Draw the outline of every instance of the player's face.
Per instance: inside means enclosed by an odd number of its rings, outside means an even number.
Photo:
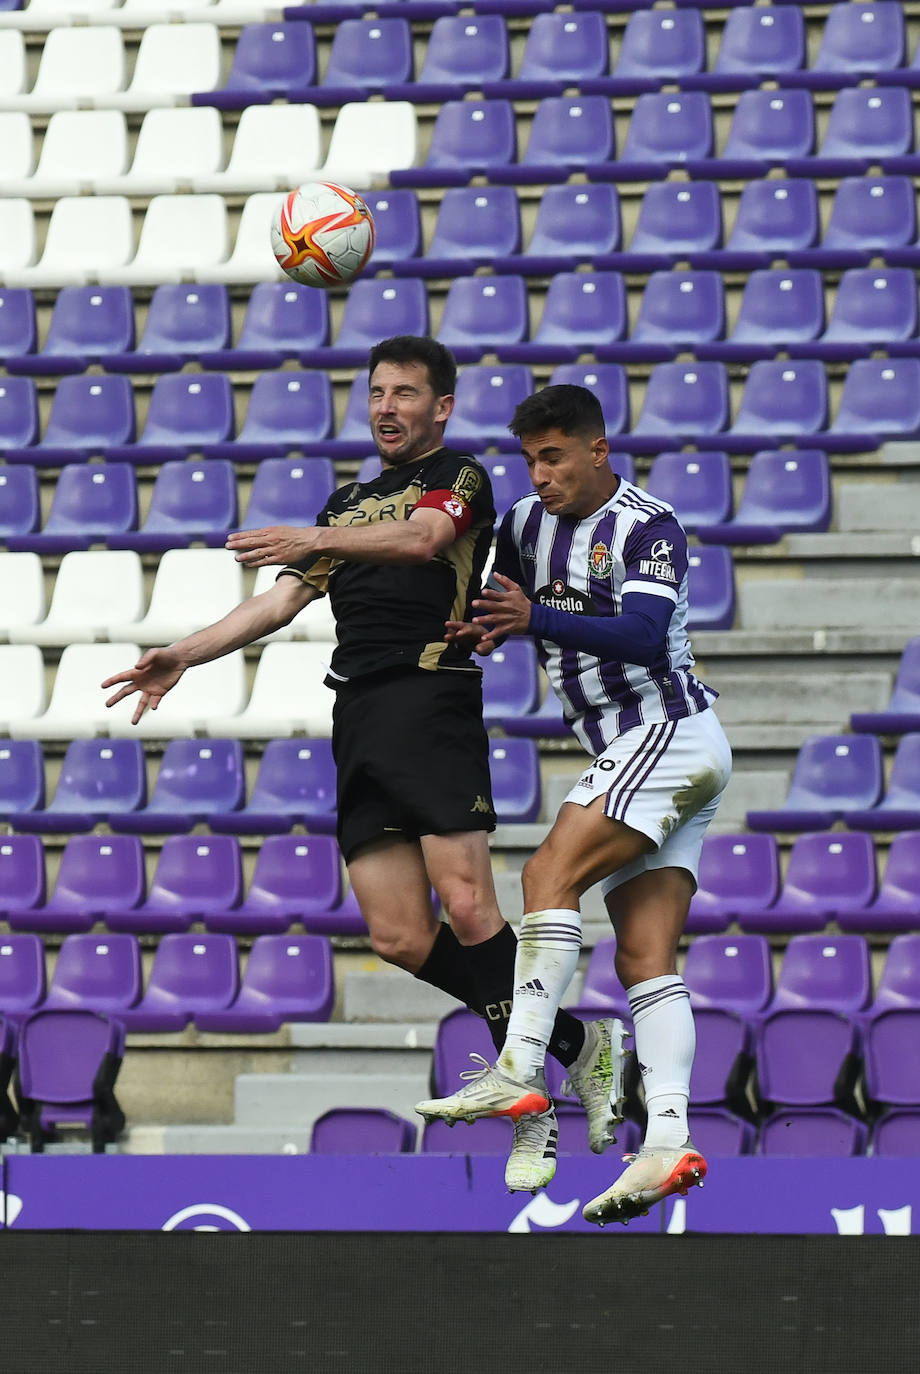
[[[605,437],[591,438],[581,435],[565,435],[558,427],[523,436],[521,446],[534,486],[546,510],[553,515],[588,516],[607,499],[617,482],[608,465],[609,446]]]
[[[443,439],[443,427],[453,407],[453,396],[435,396],[426,365],[418,362],[406,363],[380,362],[370,378],[369,395],[369,418],[373,440],[384,464],[399,465],[441,446]]]

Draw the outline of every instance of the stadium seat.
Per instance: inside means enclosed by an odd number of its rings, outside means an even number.
[[[230,458],[236,461],[251,461],[295,451],[321,451],[322,442],[330,435],[333,418],[332,390],[328,375],[323,371],[303,372],[280,371],[261,373],[256,379],[251,392],[245,420],[236,440],[206,445],[204,450],[208,456]],[[364,450],[371,445],[368,437]]]
[[[836,96],[820,146],[813,156],[789,158],[786,165],[789,174],[822,177],[853,175],[879,164],[897,171],[910,171],[914,149],[913,119],[910,92],[900,88],[852,88],[840,90]]]
[[[821,449],[799,449],[795,452],[764,450],[753,454],[735,519],[700,529],[699,534],[703,542],[740,544],[773,543],[788,533],[823,532],[829,528],[831,515],[831,474],[827,456]]]
[[[40,352],[6,359],[7,371],[14,374],[39,375],[57,375],[85,372],[91,363],[99,363],[112,354],[120,354],[134,347],[134,311],[130,294],[125,287],[63,287],[56,299],[46,341]]]
[[[597,364],[566,363],[554,368],[550,378],[551,384],[567,384],[583,386],[594,392],[601,404],[605,419],[608,437],[617,435],[629,428],[629,387],[627,375],[623,366],[617,363]],[[611,454],[611,464],[619,463],[618,471],[628,480],[632,481],[635,474],[630,461],[623,466],[623,461],[630,457],[625,454]]]
[[[15,738],[33,738],[33,722],[45,709],[45,671],[40,649],[34,645],[1,645],[0,650],[0,716],[7,724],[8,733]]]
[[[475,176],[516,161],[517,136],[514,111],[508,100],[477,101],[455,100],[442,105],[436,118],[426,159],[422,166],[393,170],[390,178],[392,186],[465,186]]]
[[[453,15],[444,13],[435,19],[428,41],[422,66],[416,81],[387,88],[387,98],[407,99],[417,104],[430,102],[437,103],[457,98],[460,93],[483,90],[486,83],[501,82],[509,70],[509,42],[505,18],[498,14]]]
[[[526,714],[534,710],[537,704],[538,682],[536,654],[532,642],[524,639],[510,639],[482,661],[483,679],[483,716],[487,727],[500,721],[508,716]]]
[[[241,28],[235,49],[231,68],[225,84],[207,90],[199,89],[191,97],[193,105],[212,105],[224,110],[245,109],[287,97],[289,90],[311,86],[316,78],[316,44],[313,27],[310,23],[247,23]],[[310,168],[318,164],[318,155],[305,161]],[[312,151],[319,153],[318,137]],[[311,150],[309,142],[305,147],[305,155]]]
[[[575,264],[591,262],[598,256],[619,251],[621,243],[621,222],[619,201],[616,188],[608,183],[568,185],[547,185],[541,196],[530,241],[523,252],[517,247],[490,262],[494,272],[516,272],[528,276],[551,275],[556,272],[569,271]]]
[[[525,461],[521,455],[504,454],[506,455],[487,455],[480,459],[489,476],[496,513],[496,523],[498,524],[516,500],[532,491],[533,485]]]
[[[190,360],[202,361],[207,351],[225,348],[230,338],[229,301],[225,287],[168,283],[155,288],[149,307],[142,337],[136,349],[103,357],[102,364],[106,372],[159,373],[179,370]]]
[[[613,77],[592,82],[588,88],[615,95],[658,91],[663,84],[676,82],[703,70],[706,58],[705,33],[701,15],[697,9],[687,9],[665,14],[649,9],[639,9],[629,15]]]
[[[27,536],[36,531],[40,516],[39,491],[37,473],[34,467],[24,465],[16,467],[5,467],[0,473],[0,536],[9,548],[8,540]],[[44,603],[44,597],[42,592],[40,611]],[[31,598],[27,595],[25,603],[30,604]]]
[[[631,1021],[631,1013],[627,996],[616,972],[614,959],[616,943],[613,937],[604,937],[596,942],[589,958],[579,1002],[584,1007],[603,1008]]]
[[[298,355],[303,367],[354,367],[364,363],[370,350],[379,339],[403,335],[427,335],[429,331],[429,306],[424,283],[414,276],[398,282],[390,278],[367,278],[352,283],[346,298],[340,327],[333,344],[308,347]]]
[[[747,5],[733,10],[728,14],[721,36],[718,52],[711,72],[694,76],[694,83],[712,90],[737,90],[746,85],[759,85],[764,78],[783,80],[786,74],[803,68],[806,55],[805,22],[799,5],[778,4],[755,8]]]
[[[595,9],[579,13],[537,13],[531,22],[519,70],[509,82],[493,79],[482,87],[488,97],[504,96],[524,100],[560,95],[565,88],[575,86],[581,88],[584,80],[606,76],[608,69],[608,36],[604,16]]]
[[[417,1133],[416,1125],[385,1109],[355,1108],[337,1108],[326,1112],[314,1122],[309,1151],[313,1154],[391,1154],[413,1152]]]
[[[270,739],[263,754],[250,799],[242,809],[209,814],[208,823],[215,832],[263,834],[288,832],[295,824],[303,824],[310,832],[333,833],[336,821],[336,781],[330,741],[326,739],[288,739]]]
[[[211,738],[206,741],[190,739],[169,740],[162,758],[153,791],[146,805],[111,813],[106,818],[111,829],[117,833],[147,834],[152,833],[166,834],[188,832],[197,824],[204,823],[212,811],[231,812],[242,805],[245,788],[243,752],[238,741]],[[127,745],[132,741],[111,741],[110,745]]]
[[[724,289],[721,276],[714,271],[685,272],[671,271],[653,273],[649,278],[642,296],[638,317],[629,338],[613,344],[600,340],[595,351],[598,358],[607,360],[620,357],[627,361],[668,361],[682,352],[699,353],[700,346],[723,336],[725,325]]]
[[[145,888],[144,858],[139,841],[129,836],[77,834],[69,838],[61,855],[56,884],[47,902],[10,907],[5,914],[12,930],[63,932],[88,932],[97,921],[107,920],[111,911],[132,908],[142,900]]]
[[[819,50],[811,67],[793,77],[815,89],[834,88],[848,81],[855,82],[868,75],[897,68],[903,65],[905,54],[904,14],[902,6],[889,0],[876,0],[875,3],[840,3],[832,5],[824,26]]]
[[[119,1012],[137,1002],[142,992],[142,972],[140,947],[135,936],[128,934],[110,934],[103,936],[88,934],[72,934],[63,938],[42,1010],[84,1010],[109,1014],[117,1017]]]
[[[35,351],[37,338],[36,312],[34,298],[31,292],[25,289],[10,288],[6,290],[0,290],[0,358],[7,367],[9,360],[19,359]],[[0,271],[2,271],[2,259],[0,259]]]
[[[242,712],[245,701],[245,669],[242,650],[237,650],[216,660],[198,666],[172,689],[155,712],[147,710],[137,725],[132,724],[131,717],[137,703],[137,696],[120,703],[125,710],[117,715],[112,711],[106,723],[111,736],[167,740],[182,736],[213,732],[219,736],[231,733],[225,727],[226,720]],[[127,659],[120,664],[122,670],[134,660]],[[198,625],[214,618],[208,617]]]
[[[681,166],[691,160],[710,156],[713,144],[713,126],[709,100],[704,93],[695,91],[667,92],[650,91],[639,96],[634,107],[618,162],[609,164],[610,179],[648,180],[665,178],[670,169]],[[586,170],[590,179],[605,179],[604,164],[590,164]]]
[[[130,169],[124,170],[124,157],[114,170],[104,169],[91,177],[96,194],[126,194],[130,196],[151,196],[159,194],[172,194],[192,188],[197,178],[218,173],[224,162],[223,131],[219,112],[215,108],[152,108],[144,115]]]
[[[422,234],[419,204],[415,191],[391,189],[386,191],[363,192],[362,196],[374,220],[376,235],[374,251],[368,270],[395,269],[396,265],[416,261],[419,267],[419,275],[423,274],[420,256],[422,248]]]
[[[29,196],[29,184],[34,168],[33,132],[29,115],[23,111],[15,110],[0,111],[0,174],[3,178],[4,186],[22,182],[26,184],[21,194]]]
[[[302,732],[311,736],[330,737],[334,694],[323,684],[334,646],[328,643],[316,642],[307,643],[273,642],[264,647],[257,666],[248,703],[231,713],[215,704],[208,723],[209,730],[240,739],[269,739],[289,736]]]
[[[873,843],[868,833],[807,833],[798,837],[793,845],[779,898],[771,907],[758,911],[739,912],[738,922],[747,933],[795,933],[823,931],[829,921],[850,910],[862,910],[870,904],[876,892],[876,867]]]
[[[247,509],[241,524],[242,528],[255,529],[285,523],[312,525],[337,484],[331,461],[321,458],[303,459],[269,458],[258,464],[253,480]],[[277,568],[268,569],[273,581],[277,574]]]
[[[0,911],[8,923],[14,913],[36,909],[44,905],[46,898],[46,873],[44,852],[41,841],[37,836],[17,835],[4,835],[0,840]]]
[[[688,560],[688,580],[690,609],[688,617],[688,629],[692,631],[731,629],[734,625],[736,605],[736,589],[733,560],[728,549],[715,547],[701,547],[690,550]]]
[[[133,442],[135,434],[135,412],[132,388],[126,377],[82,375],[62,377],[56,385],[44,434],[38,444],[27,440],[28,447],[8,446],[5,452],[6,462],[27,462],[42,466],[60,466],[69,462],[84,461],[95,455],[104,455],[110,447]],[[24,409],[29,406],[28,393],[15,392],[16,379],[6,379],[4,389],[12,411],[10,424],[25,420]],[[0,410],[0,424],[4,418]]]
[[[641,453],[673,447],[675,441],[716,434],[725,429],[728,418],[728,384],[724,366],[717,362],[684,363],[666,362],[654,367],[649,378],[642,410],[630,434],[629,444]]]
[[[407,17],[344,18],[336,24],[327,65],[320,85],[293,86],[287,93],[289,100],[304,103],[311,102],[321,106],[340,106],[347,101],[363,101],[372,93],[390,92],[396,98],[404,98],[403,84],[412,81],[414,61],[411,29]]]
[[[242,571],[232,554],[223,549],[203,550],[170,549],[160,558],[147,615],[130,623],[130,633],[121,637],[147,645],[160,645],[182,637],[224,616],[242,600]],[[109,625],[110,637],[118,638],[127,625]],[[165,709],[166,699],[160,709]]]
[[[920,829],[902,831],[894,835],[891,842],[883,878],[876,896],[865,908],[838,913],[838,924],[842,930],[867,933],[882,931],[914,931],[918,925],[917,914],[920,907]]]
[[[902,735],[896,751],[887,788],[880,800],[876,797],[867,807],[861,805],[846,809],[843,818],[848,828],[875,831],[900,831],[920,828],[920,732]],[[874,740],[874,736],[865,735],[858,738],[865,741]]]
[[[314,599],[294,615],[293,619],[277,630],[260,638],[257,642],[262,645],[278,641],[303,640],[324,642],[327,646],[333,645],[337,637],[336,623],[328,595]],[[252,595],[258,595],[270,589],[278,578],[278,567],[269,565],[258,569]],[[317,464],[322,468],[331,467],[330,459],[310,459],[310,465]],[[288,515],[276,516],[269,523],[284,523],[292,518]],[[247,518],[244,528],[258,528],[257,524]],[[304,523],[315,523],[315,517],[310,517]],[[327,493],[331,490],[332,478],[329,486],[323,486]],[[289,460],[274,460],[282,463]]]
[[[236,839],[229,836],[170,835],[164,841],[146,900],[132,904],[112,905],[106,914],[106,923],[112,931],[151,932],[186,931],[193,921],[201,920],[208,914],[230,909],[240,903],[242,896],[242,878],[240,852]],[[135,836],[115,836],[110,838],[124,844],[140,844]]]
[[[126,75],[125,51],[121,33],[115,26],[86,27],[58,25],[47,34],[42,48],[34,84],[29,91],[24,91],[17,56],[22,49],[21,36],[19,46],[9,41],[6,45],[13,62],[12,84],[18,88],[0,97],[0,108],[20,109],[31,114],[51,114],[57,111],[85,108],[97,101],[103,106],[111,108],[117,93],[123,91]],[[3,34],[10,41],[14,35]]]
[[[731,430],[732,444],[753,451],[762,448],[766,436],[773,436],[780,440],[812,435],[826,428],[828,407],[826,373],[823,365],[815,359],[793,360],[756,360],[748,373],[736,418]]]
[[[533,391],[533,379],[529,368],[518,363],[500,366],[472,365],[463,369],[458,377],[454,410],[448,423],[445,442],[451,445],[470,445],[475,449],[494,446],[503,451],[517,451],[520,442],[507,432],[507,423],[516,405]]]
[[[920,352],[920,342],[917,338],[918,319],[916,275],[910,268],[856,268],[845,271],[840,280],[830,320],[826,329],[818,340],[790,346],[791,356],[803,354],[831,361],[868,357],[876,349],[899,353]]]
[[[884,734],[897,734],[920,731],[920,636],[908,641],[902,654],[899,665],[891,698],[884,712],[856,713],[850,717],[850,728],[855,731]]]
[[[20,627],[33,626],[40,622],[45,616],[44,574],[39,556],[33,552],[0,552],[0,623],[4,627],[0,632],[0,640],[7,641],[11,631]]]
[[[728,455],[723,451],[689,453],[663,451],[653,459],[646,484],[649,494],[672,505],[684,529],[689,533],[694,533],[725,520],[731,514],[732,502],[731,470]]]
[[[773,994],[773,981],[770,946],[765,937],[753,935],[726,936],[720,935],[701,935],[689,944],[683,974],[684,981],[689,990],[694,1008],[723,1008],[748,1016],[754,1016],[766,1007]],[[735,844],[745,837],[715,836],[711,840],[731,839]]]
[[[549,96],[540,101],[535,113],[528,143],[522,159],[512,165],[489,167],[487,174],[493,183],[540,184],[567,181],[573,173],[584,171],[587,166],[607,166],[615,154],[613,117],[609,100],[600,95],[583,95],[578,97]]]
[[[695,263],[709,253],[720,249],[722,241],[722,209],[718,186],[713,182],[670,181],[651,184],[643,195],[631,241],[625,250],[594,257],[597,268],[615,267],[636,272],[654,271],[686,260]]]
[[[120,1013],[119,1018],[129,1032],[158,1032],[183,1030],[196,1013],[222,1010],[232,1004],[239,992],[239,973],[237,947],[232,936],[219,934],[189,934],[181,932],[167,934],[159,941],[147,986],[141,1001]]]
[[[517,357],[529,329],[529,305],[526,285],[523,278],[518,276],[459,277],[449,286],[437,339],[448,347],[459,362],[479,361],[485,353],[494,353],[501,359]]]
[[[920,944],[916,933],[897,935],[890,944],[875,999],[862,1018],[865,1038],[865,1068],[867,1097],[872,1105],[881,1103],[898,1106],[915,1106],[920,1104],[920,1080],[917,1073],[915,1055],[904,1051],[915,1044],[920,1022],[920,982],[918,978],[918,959]]]
[[[127,160],[128,139],[124,115],[114,110],[83,110],[57,110],[49,119],[38,164],[34,170],[23,175],[11,175],[4,185],[5,194],[49,199],[64,196],[75,196],[90,188],[101,192],[103,184],[118,178],[124,171]]]
[[[770,358],[785,350],[810,357],[811,343],[824,328],[824,287],[820,273],[815,269],[754,269],[746,279],[734,328],[728,338],[711,343],[702,342],[696,345],[697,356],[732,361],[753,361]]]
[[[762,911],[772,906],[779,892],[780,874],[777,843],[773,835],[726,835],[709,835],[705,838],[701,855],[698,887],[691,900],[686,929],[694,934],[723,931],[746,910]],[[743,937],[753,941],[761,937]]]
[[[331,1013],[335,994],[331,942],[324,936],[295,936],[262,934],[253,943],[237,997],[225,1010],[195,1012],[195,1023],[199,1030],[245,1033],[273,1032],[290,1022],[328,1021]],[[410,1127],[413,1144],[415,1131]]]
[[[319,111],[312,105],[269,105],[249,104],[241,113],[228,163],[223,170],[194,172],[190,178],[192,190],[199,192],[224,192],[234,194],[285,190],[301,181],[304,168],[316,168],[322,163]]]
[[[785,167],[788,159],[809,157],[815,145],[815,118],[812,95],[804,90],[766,88],[743,91],[737,98],[724,148],[719,155],[688,161],[688,170],[693,177],[764,177],[770,169]],[[735,10],[732,15],[787,15],[796,13],[791,6],[780,11],[777,7]],[[696,78],[699,83],[716,80],[740,84],[745,78],[727,75]]]
[[[121,1023],[92,1012],[72,1010],[38,1011],[26,1018],[20,1028],[18,1044],[18,1093],[20,1101],[20,1131],[30,1139],[33,1152],[43,1150],[45,1141],[54,1137],[59,1124],[82,1125],[90,1134],[94,1153],[103,1153],[107,1144],[115,1141],[125,1126],[125,1118],[114,1096],[113,1089],[124,1050],[124,1031]]]
[[[532,712],[525,715],[505,717],[501,723],[506,734],[512,737],[521,737],[541,740],[571,738],[573,733],[563,718],[562,708],[558,698],[552,689],[548,689],[540,705]]]
[[[6,201],[0,199],[0,275],[6,283],[10,274],[29,268],[35,263],[38,249],[32,205],[26,198],[16,198]]]
[[[456,1091],[460,1072],[471,1067],[470,1055],[474,1053],[481,1054],[490,1064],[494,1059],[494,1047],[485,1020],[465,1007],[447,1014],[439,1022],[434,1046],[432,1064],[432,1079],[434,1092],[439,1095]]]
[[[279,198],[277,192],[258,192],[247,197],[240,216],[232,252],[226,256],[226,227],[217,227],[222,240],[220,251],[211,253],[207,261],[199,261],[194,270],[195,280],[199,282],[234,284],[281,280],[282,272],[271,251],[270,238],[270,226]],[[210,205],[224,205],[223,198],[217,195],[195,198],[207,200]],[[219,210],[213,209],[215,219],[220,218]]]
[[[96,97],[96,103],[105,107],[137,112],[187,103],[193,92],[216,89],[221,73],[221,45],[219,29],[214,22],[190,22],[178,26],[168,23],[151,23],[144,27],[131,81],[123,93],[115,91]]]
[[[34,934],[4,934],[0,939],[0,1012],[7,1023],[15,1025],[19,1019],[35,1009],[44,999],[46,991],[46,976],[44,947],[40,937]]]
[[[712,1106],[725,1105],[735,1112],[749,1110],[744,1093],[753,1063],[753,1039],[751,1027],[742,1016],[726,1008],[695,1007],[693,1014],[696,1038],[696,1051],[691,1072],[690,1095],[694,1103]]]
[[[872,1135],[872,1152],[875,1157],[915,1157],[920,1151],[920,1112],[913,1110],[895,1110],[886,1111],[875,1122]]]
[[[43,807],[45,800],[44,763],[40,744],[34,740],[5,740],[0,743],[0,817],[6,822],[12,814],[23,814]]]
[[[78,550],[65,554],[61,561],[47,617],[36,624],[10,627],[9,638],[13,642],[58,646],[88,645],[105,636],[107,627],[114,621],[139,617],[143,607],[143,573],[138,556],[133,552],[91,551]]]
[[[31,267],[34,256],[34,239],[27,259],[24,255],[27,224],[17,223],[14,209],[12,230],[14,247],[12,253],[4,249],[4,276],[7,285],[57,288],[67,285],[83,285],[96,280],[114,281],[114,273],[132,258],[134,251],[134,234],[130,203],[125,196],[60,197],[54,204],[40,261]],[[7,218],[11,213],[8,207],[4,213]]]
[[[798,1108],[783,1107],[765,1120],[760,1129],[759,1154],[770,1157],[789,1156],[798,1158],[864,1155],[868,1142],[868,1126],[851,1115],[832,1107]]]
[[[429,249],[421,260],[409,259],[394,266],[395,275],[418,275],[426,277],[453,277],[474,272],[477,267],[491,265],[499,258],[504,259],[519,252],[521,239],[520,214],[516,192],[510,187],[477,187],[473,188],[457,187],[447,189],[441,198]]]
[[[476,1124],[478,1128],[461,1137],[446,1121],[440,1120],[431,1121],[423,1127],[420,1150],[425,1154],[499,1155],[507,1156],[512,1144],[511,1124],[508,1118],[481,1118]]]
[[[279,368],[286,359],[296,357],[301,351],[327,343],[329,334],[329,308],[326,293],[289,281],[285,282],[265,282],[257,284],[250,294],[238,342],[234,348],[229,347],[229,319],[226,335],[215,347],[202,350],[200,361],[205,368],[242,370]],[[196,290],[220,292],[226,297],[226,288],[221,286],[201,286]]]
[[[551,278],[540,320],[531,342],[500,345],[495,351],[503,361],[527,363],[575,362],[582,353],[591,352],[604,359],[607,346],[622,338],[627,326],[626,286],[620,273],[587,273],[565,272]]]
[[[857,176],[843,178],[837,186],[827,226],[819,246],[814,247],[815,239],[789,244],[788,261],[794,265],[840,268],[868,265],[873,257],[882,257],[890,265],[915,264],[920,258],[914,243],[917,228],[915,196],[911,178],[902,176],[875,177]]]
[[[133,549],[146,552],[185,547],[194,542],[202,542],[209,546],[223,546],[228,532],[237,525],[237,489],[233,466],[226,460],[212,459],[206,462],[164,463],[157,474],[147,519],[141,529],[109,539],[109,547]]]
[[[819,230],[817,191],[813,182],[805,180],[777,180],[750,181],[744,186],[738,204],[736,217],[724,249],[717,259],[698,258],[699,265],[714,265],[726,270],[743,270],[768,266],[779,257],[797,264],[803,259],[800,250],[810,249],[817,241]]]
[[[413,166],[418,155],[418,119],[415,107],[410,101],[367,102],[363,100],[345,102],[340,109],[332,132],[327,157],[319,174],[319,180],[334,180],[359,189],[390,182],[397,186],[396,177],[400,171]]]
[[[725,1108],[715,1107],[701,1107],[692,1109],[689,1114],[690,1133],[697,1147],[707,1159],[753,1154],[756,1140],[756,1129],[754,1125]]]
[[[37,833],[67,833],[88,832],[113,814],[133,811],[145,803],[147,790],[144,754],[139,741],[82,739],[68,744],[55,793],[46,808],[21,810],[10,815],[9,822],[13,830]]]
[[[876,447],[882,438],[907,438],[920,432],[920,358],[866,358],[856,360],[850,367],[845,378],[836,415],[830,427],[833,436],[848,436],[851,445],[861,448]]]
[[[312,919],[334,910],[342,901],[341,862],[338,847],[334,837],[326,835],[275,835],[266,836],[260,846],[251,882],[244,901],[235,908],[207,913],[204,921],[209,930],[248,934],[285,933],[295,921],[309,926]]]
[[[136,254],[127,265],[114,265],[106,270],[107,280],[129,284],[152,285],[201,278],[207,280],[208,269],[227,261],[229,250],[226,203],[218,194],[193,195],[154,195],[147,205]]]
[[[153,387],[144,428],[136,443],[110,445],[107,451],[110,458],[138,463],[153,463],[182,458],[231,439],[234,422],[234,399],[229,377],[219,373],[204,375],[171,373],[158,377]]]

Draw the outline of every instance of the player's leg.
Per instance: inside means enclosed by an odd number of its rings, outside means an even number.
[[[350,882],[368,927],[374,951],[385,960],[416,975],[424,963],[436,938],[440,923],[433,910],[428,877],[419,843],[400,835],[391,835],[359,846],[350,856],[347,866]]]

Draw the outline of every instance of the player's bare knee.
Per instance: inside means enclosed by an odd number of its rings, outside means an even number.
[[[426,939],[421,932],[409,932],[397,929],[390,929],[383,931],[371,929],[371,942],[374,952],[384,961],[406,970],[414,974],[422,965],[430,949],[431,939]]]
[[[477,885],[472,883],[459,883],[448,887],[442,893],[442,900],[452,928],[461,944],[479,943],[495,934],[503,922],[492,892],[480,891]]]

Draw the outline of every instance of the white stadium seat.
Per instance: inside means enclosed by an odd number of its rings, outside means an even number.
[[[14,735],[19,728],[26,739],[33,735],[32,724],[44,710],[46,700],[44,663],[40,649],[33,645],[1,645],[0,650],[0,717],[4,733]]]
[[[216,261],[197,269],[195,279],[200,282],[222,282],[227,283],[284,280],[284,275],[271,250],[270,231],[271,219],[279,199],[277,192],[261,192],[249,196],[242,210],[233,251],[225,262]]]
[[[11,627],[8,638],[15,643],[32,643],[49,646],[64,646],[70,643],[87,643],[108,638],[107,626],[115,621],[126,622],[140,620],[144,609],[144,579],[140,556],[134,551],[91,550],[66,553],[61,560],[47,617],[39,623]]]
[[[52,113],[57,110],[75,109],[92,104],[103,107],[123,89],[126,75],[124,46],[121,31],[113,25],[95,27],[57,27],[49,32],[44,44],[34,87],[26,94],[5,95],[0,101],[0,108],[25,110],[30,113]]]
[[[0,195],[54,198],[77,195],[93,187],[100,178],[114,178],[124,171],[128,156],[128,138],[124,114],[113,110],[57,111],[50,116],[37,168],[33,174],[5,179]]]
[[[319,111],[314,105],[250,105],[242,111],[226,170],[197,175],[192,178],[193,189],[201,192],[222,191],[241,193],[287,189],[302,183],[310,170],[320,164],[322,145]]]
[[[238,650],[221,658],[194,668],[186,673],[179,682],[163,699],[155,711],[147,710],[137,726],[131,724],[130,717],[138,702],[137,694],[127,700],[133,702],[130,713],[121,713],[121,707],[126,703],[119,703],[117,719],[113,720],[109,733],[115,736],[167,739],[204,733],[213,734],[212,717],[216,716],[233,718],[241,712],[246,699],[246,676],[243,650]],[[121,667],[132,666],[126,662]]]
[[[30,0],[22,10],[0,13],[0,28],[12,28],[34,32],[48,31],[57,27],[76,23],[83,24],[90,22],[112,22],[112,13],[119,0]]]
[[[8,273],[26,268],[35,261],[37,246],[33,211],[30,201],[23,199],[0,200],[0,279],[6,282]]]
[[[62,197],[54,204],[41,261],[34,267],[7,267],[3,274],[7,285],[44,286],[83,285],[100,281],[112,282],[115,270],[131,260],[134,252],[134,231],[130,203],[126,197]],[[0,202],[0,215],[5,205],[23,202]]]
[[[358,190],[387,185],[390,171],[414,166],[417,154],[417,116],[415,106],[407,101],[353,102],[344,104],[338,114],[331,138],[328,154],[319,179],[339,181]]]
[[[230,551],[222,549],[180,549],[166,551],[160,559],[151,596],[150,607],[146,616],[133,623],[112,623],[108,628],[111,637],[135,640],[144,645],[162,645],[200,629],[225,615],[243,599],[242,569]]]
[[[221,74],[221,45],[219,29],[212,23],[177,24],[157,23],[147,27],[143,33],[130,86],[120,94],[95,100],[95,105],[137,111],[178,104],[189,104],[188,97],[194,92],[213,90],[218,85]]]
[[[302,640],[317,641],[334,644],[336,637],[336,624],[332,611],[329,597],[325,596],[312,602],[295,616],[289,625],[270,635],[264,637],[258,642],[265,643],[276,641]],[[257,595],[269,590],[273,586],[279,571],[277,566],[258,568],[253,593]]]
[[[122,28],[142,30],[152,24],[166,22],[187,22],[210,18],[209,11],[213,6],[213,0],[124,0],[123,4],[113,12],[110,21]],[[89,22],[97,22],[91,17]]]
[[[27,87],[28,71],[25,42],[21,32],[0,32],[0,105],[4,108],[17,108],[17,101]]]
[[[133,161],[129,171],[124,170],[124,161],[115,174],[97,177],[93,185],[97,194],[119,193],[150,196],[190,189],[200,175],[217,172],[223,162],[223,130],[219,111],[212,107],[175,107],[150,110],[145,116],[139,132]],[[104,112],[123,119],[121,112]]]
[[[201,272],[210,270],[226,260],[229,248],[226,202],[220,195],[157,195],[150,200],[141,230],[137,253],[133,260],[124,265],[114,266],[107,272],[106,281],[117,284],[159,284],[202,279]]]
[[[40,556],[33,552],[0,552],[0,640],[6,640],[15,632],[24,627],[37,625],[43,618],[45,613],[44,577]],[[5,480],[0,469],[0,494]]]
[[[223,716],[215,709],[207,723],[211,735],[248,739],[267,739],[303,733],[316,737],[330,737],[334,694],[323,682],[334,647],[332,643],[270,643],[263,649],[256,671],[249,703],[241,714]]]
[[[14,183],[30,177],[34,167],[34,143],[31,122],[28,115],[21,111],[0,111],[0,195],[27,194],[22,192],[17,193],[7,188]],[[0,35],[0,46],[2,46],[2,35]]]
[[[9,732],[13,738],[62,739],[86,738],[109,733],[114,720],[124,718],[129,720],[134,708],[125,701],[108,711],[104,703],[109,693],[102,690],[100,683],[106,678],[134,664],[142,652],[136,643],[71,644],[63,649],[55,678],[50,701],[43,714],[11,722]],[[9,654],[15,651],[37,655],[41,662],[41,650],[33,644],[0,649],[0,654]]]

